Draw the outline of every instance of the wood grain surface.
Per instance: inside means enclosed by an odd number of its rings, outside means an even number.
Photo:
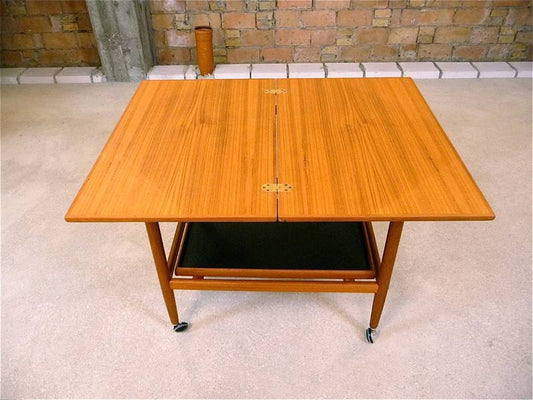
[[[412,80],[407,78],[363,79],[208,80],[192,81],[146,81],[141,84],[66,215],[67,221],[287,221],[449,220],[490,220],[494,214]],[[261,184],[277,182],[292,184],[291,192],[268,193],[261,190]],[[288,91],[277,95],[264,93],[275,87]]]
[[[275,96],[264,93],[275,86],[272,80],[203,80],[199,81],[146,81],[141,84],[66,215],[68,221],[276,221],[276,194],[263,192],[260,185],[275,182],[274,144],[275,124]]]
[[[292,192],[279,193],[278,216],[283,221],[448,220],[489,220],[494,218],[493,212],[412,80],[407,78],[363,79],[297,79],[277,80],[277,88],[288,92],[277,96],[277,165],[279,182],[292,184]]]

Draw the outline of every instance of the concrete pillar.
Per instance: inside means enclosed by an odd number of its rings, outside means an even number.
[[[109,81],[140,81],[146,78],[147,71],[153,66],[155,58],[154,44],[148,0],[87,0],[87,5],[102,64],[103,71]]]

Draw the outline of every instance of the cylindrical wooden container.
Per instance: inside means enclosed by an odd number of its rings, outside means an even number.
[[[213,47],[212,36],[213,32],[211,27],[207,26],[196,26],[195,29],[195,35],[197,51],[198,66],[200,71],[200,75],[208,75],[212,73],[214,68]]]

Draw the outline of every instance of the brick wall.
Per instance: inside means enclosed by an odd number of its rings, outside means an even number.
[[[532,60],[532,1],[526,0],[309,0],[236,0],[218,1],[196,0],[151,0],[151,9],[159,64],[182,64],[196,61],[193,26],[210,24],[214,29],[214,51],[216,63],[265,62],[282,62],[432,60]]]
[[[59,66],[92,66],[101,65],[86,5],[85,0],[53,0],[49,1],[41,0],[1,0],[1,55],[0,64],[4,67]]]

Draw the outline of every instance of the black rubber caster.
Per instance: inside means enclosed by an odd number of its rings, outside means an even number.
[[[376,330],[373,329],[369,327],[365,332],[367,341],[370,343],[374,343],[375,338],[376,334]]]
[[[181,322],[173,326],[174,331],[176,332],[180,332],[184,331],[188,329],[189,325],[187,322]]]

